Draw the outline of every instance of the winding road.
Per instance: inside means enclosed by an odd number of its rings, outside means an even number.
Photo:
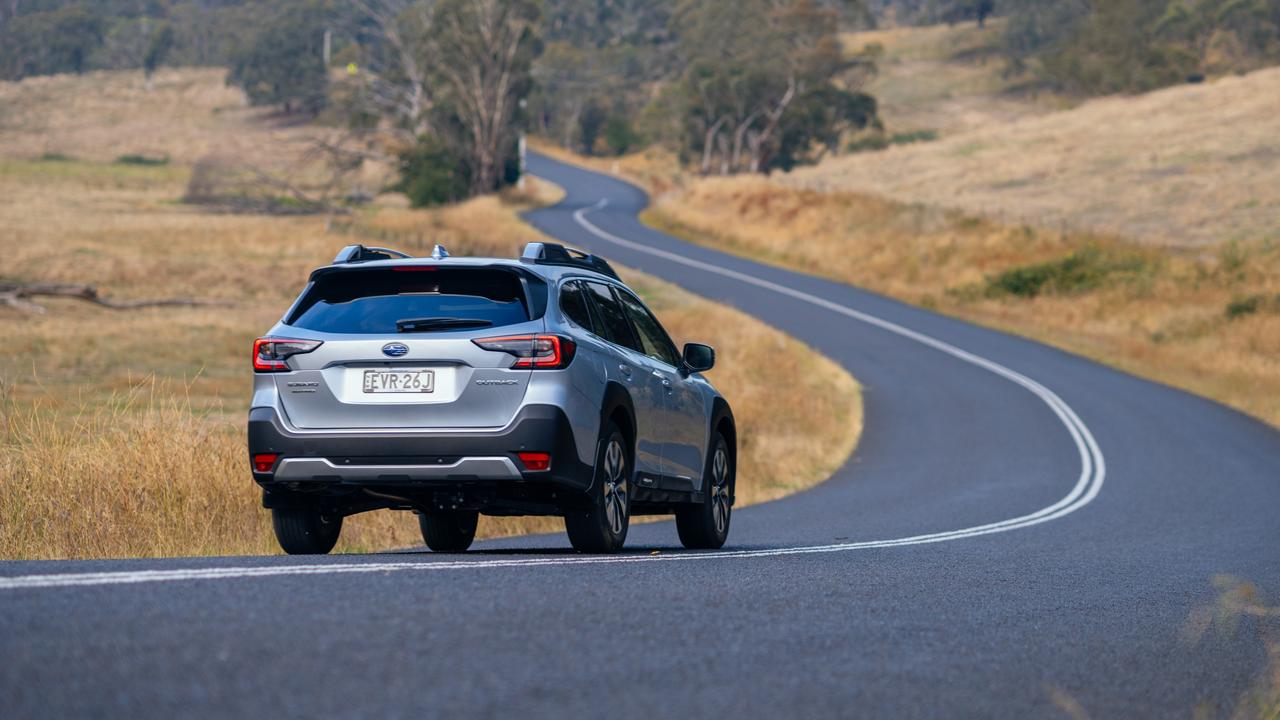
[[[542,231],[750,313],[814,346],[847,368],[865,385],[866,430],[854,457],[828,481],[800,495],[735,512],[730,542],[722,552],[681,551],[671,522],[634,526],[623,556],[573,555],[561,534],[494,541],[461,558],[418,553],[312,558],[275,557],[0,563],[0,717],[106,716],[731,718],[760,717],[1176,717],[1228,715],[1268,666],[1263,628],[1251,617],[1198,632],[1194,619],[1216,601],[1215,576],[1232,575],[1280,597],[1280,432],[1230,409],[1030,341],[987,330],[842,285],[695,246],[647,228],[636,217],[647,197],[625,182],[533,155],[530,170],[566,188],[565,201],[527,216]]]

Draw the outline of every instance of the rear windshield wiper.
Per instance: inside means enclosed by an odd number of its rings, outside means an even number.
[[[396,322],[397,330],[402,333],[423,332],[437,330],[475,328],[492,326],[492,321],[476,318],[461,318],[439,317],[435,318],[404,319]]]

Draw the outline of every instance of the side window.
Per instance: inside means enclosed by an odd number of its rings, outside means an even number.
[[[599,336],[601,331],[595,324],[580,283],[576,281],[570,281],[563,284],[560,294],[560,307],[566,317],[575,324]]]
[[[618,292],[630,319],[641,339],[645,354],[675,367],[679,366],[679,354],[658,321],[636,297],[626,292]]]
[[[608,285],[592,282],[583,282],[587,294],[597,310],[602,326],[598,335],[614,343],[640,352],[644,352],[639,342],[633,334],[622,305],[616,298]]]

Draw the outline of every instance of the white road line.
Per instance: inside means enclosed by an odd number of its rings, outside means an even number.
[[[1063,423],[1079,451],[1081,466],[1079,478],[1069,493],[1054,504],[1027,515],[958,530],[882,540],[780,548],[649,555],[525,558],[464,561],[412,561],[365,563],[341,563],[253,567],[249,566],[33,575],[0,578],[0,590],[95,586],[200,580],[225,580],[283,576],[438,571],[498,568],[620,564],[743,559],[826,553],[938,543],[1021,529],[1063,517],[1087,505],[1098,495],[1106,475],[1104,456],[1088,427],[1060,397],[1039,383],[1007,367],[927,335],[831,301],[774,282],[627,240],[601,229],[585,218],[587,212],[604,208],[608,201],[603,199],[593,206],[577,210],[573,216],[579,225],[597,237],[620,246],[730,278],[797,299],[899,335],[996,374],[1024,388],[1043,401]]]

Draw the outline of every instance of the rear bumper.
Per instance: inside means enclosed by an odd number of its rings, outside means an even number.
[[[593,466],[580,460],[568,418],[560,408],[550,405],[525,406],[508,426],[500,430],[408,433],[371,430],[367,432],[298,432],[287,427],[274,407],[251,408],[248,420],[248,447],[250,456],[269,453],[281,456],[269,473],[252,472],[255,480],[266,488],[317,489],[322,486],[349,487],[454,487],[474,483],[536,483],[586,491],[591,485]],[[548,452],[552,454],[551,469],[537,472],[526,470],[516,454],[521,451]]]
[[[326,458],[286,458],[279,460],[272,475],[275,483],[329,481],[365,484],[455,482],[460,478],[490,480],[522,480],[523,475],[511,458],[499,457],[465,457],[454,459],[440,459],[433,463],[377,464],[379,458],[369,458],[366,464],[353,465],[348,462],[339,465]]]

